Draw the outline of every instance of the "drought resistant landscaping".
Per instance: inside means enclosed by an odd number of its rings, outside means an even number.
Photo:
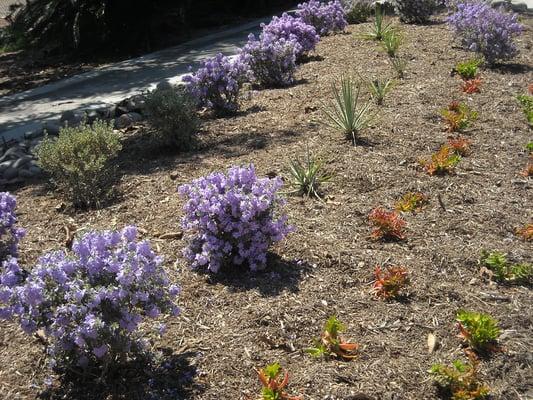
[[[481,12],[510,28],[500,52],[486,48],[485,35],[460,34],[461,16],[441,9],[428,18],[426,1],[419,16],[408,2],[398,9],[403,21],[385,14],[380,28],[372,15],[367,22],[346,26],[342,7],[310,1],[294,17],[284,16],[251,40],[236,60],[217,56],[188,78],[184,89],[160,88],[149,96],[149,120],[117,132],[104,122],[62,130],[58,139],[47,139],[36,150],[49,179],[18,186],[0,198],[1,236],[5,261],[0,276],[0,396],[10,399],[31,399],[39,395],[51,399],[467,399],[524,399],[531,395],[531,298],[533,198],[530,174],[525,173],[532,161],[532,135],[527,112],[533,78],[531,59],[533,18],[498,16],[476,4],[464,15]],[[391,30],[402,39],[394,53],[382,44]]]

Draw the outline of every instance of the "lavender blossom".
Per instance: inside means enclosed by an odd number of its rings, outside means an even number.
[[[16,226],[17,222],[17,218],[15,210],[16,208],[16,198],[7,192],[0,192],[0,261],[5,259],[8,255],[16,256],[19,242],[25,234],[25,230]]]
[[[204,267],[215,274],[223,266],[246,264],[253,272],[265,267],[268,248],[275,242],[282,240],[293,228],[288,225],[286,216],[278,213],[284,202],[277,194],[282,185],[281,179],[258,178],[253,165],[246,167],[231,167],[226,174],[217,172],[195,180],[190,184],[179,186],[178,193],[187,200],[184,206],[185,215],[182,220],[182,226],[189,234],[189,246],[183,253],[193,268]]]
[[[314,26],[320,36],[328,35],[328,34],[344,30],[347,24],[344,7],[340,1],[338,0],[331,1],[327,3],[316,0],[308,0],[310,1],[298,5],[298,9],[296,15],[308,24]]]

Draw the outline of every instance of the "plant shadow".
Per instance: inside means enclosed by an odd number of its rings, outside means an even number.
[[[194,351],[175,355],[170,348],[158,349],[159,357],[142,357],[129,361],[117,368],[110,370],[102,377],[89,376],[85,377],[71,373],[62,375],[59,379],[57,387],[51,387],[40,394],[39,398],[45,400],[75,399],[80,400],[113,400],[117,399],[140,400],[154,399],[161,400],[187,399],[195,395],[201,394],[205,389],[194,381],[197,371],[195,366],[189,361],[197,355]]]
[[[296,294],[299,290],[299,284],[304,274],[310,270],[311,266],[306,262],[299,260],[288,261],[273,253],[268,253],[267,269],[261,271],[251,272],[246,266],[233,266],[230,268],[223,268],[216,274],[211,274],[203,271],[198,273],[206,274],[206,280],[208,284],[221,284],[226,286],[235,292],[258,290],[261,295],[265,297],[274,297],[286,290]]]
[[[527,64],[511,63],[503,63],[495,65],[492,69],[497,72],[504,74],[521,74],[533,72],[533,67]]]

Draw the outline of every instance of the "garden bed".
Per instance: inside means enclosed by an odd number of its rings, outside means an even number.
[[[467,95],[460,91],[460,79],[451,73],[455,64],[472,56],[456,46],[441,16],[428,26],[401,25],[407,40],[399,52],[409,59],[406,75],[386,97],[383,106],[372,106],[375,118],[356,146],[323,125],[322,105],[331,100],[331,83],[342,74],[371,78],[394,76],[387,54],[374,42],[358,38],[370,28],[370,23],[349,26],[345,33],[321,39],[314,57],[298,69],[296,84],[289,88],[245,92],[241,113],[236,117],[216,119],[204,114],[200,150],[179,155],[152,151],[145,127],[125,133],[119,164],[122,177],[118,187],[121,197],[101,210],[80,212],[71,210],[45,186],[38,183],[12,192],[18,199],[19,224],[29,230],[19,249],[24,263],[34,262],[43,251],[65,246],[66,230],[137,225],[165,258],[167,271],[182,287],[180,317],[168,321],[168,334],[154,342],[177,358],[180,369],[170,378],[180,388],[173,398],[204,399],[255,399],[260,388],[255,369],[277,360],[290,374],[290,393],[301,393],[305,399],[436,399],[439,394],[427,372],[432,364],[465,357],[454,323],[458,308],[489,313],[501,322],[503,351],[482,362],[481,377],[491,386],[494,399],[524,399],[531,395],[532,297],[528,287],[494,285],[481,275],[478,260],[482,249],[504,251],[519,261],[532,262],[532,245],[514,234],[533,217],[533,181],[520,175],[528,160],[524,145],[533,138],[515,97],[533,81],[531,55],[533,18],[523,17],[528,30],[516,40],[521,52],[512,65],[482,72],[482,93]],[[259,174],[288,176],[289,159],[304,156],[307,144],[312,154],[321,158],[334,177],[325,188],[325,202],[288,196],[287,213],[297,230],[274,248],[265,272],[212,276],[190,271],[180,256],[185,243],[180,238],[181,202],[175,188],[207,173],[253,162]],[[27,337],[13,323],[0,326],[0,398],[32,399],[44,390],[42,381],[48,375],[39,340]],[[453,100],[462,100],[479,113],[479,117],[463,135],[472,141],[472,154],[462,159],[454,175],[430,176],[419,168],[419,159],[429,157],[448,137],[438,113]],[[115,381],[59,387],[56,381],[46,393],[52,399],[146,399],[150,381],[147,375],[134,367],[129,371],[121,371]],[[390,207],[408,190],[428,194],[430,203],[417,213],[407,215],[407,241],[384,243],[371,240],[367,214],[376,206]],[[347,326],[346,337],[360,345],[359,357],[349,363],[314,359],[303,351],[318,336],[326,319],[335,313]],[[403,302],[382,302],[370,293],[375,265],[403,265],[413,273],[409,297]],[[440,345],[429,355],[427,337],[432,332]],[[192,383],[183,377],[195,369]]]

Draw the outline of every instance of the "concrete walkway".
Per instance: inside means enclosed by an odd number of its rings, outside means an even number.
[[[0,140],[9,140],[20,137],[39,128],[46,121],[58,120],[64,111],[85,109],[118,102],[126,98],[152,88],[162,81],[173,83],[179,82],[188,71],[189,66],[197,67],[201,61],[220,52],[227,55],[233,55],[246,43],[249,33],[258,33],[262,22],[268,22],[271,18],[264,18],[227,30],[196,39],[180,45],[137,58],[102,67],[90,72],[86,73],[17,94],[0,97]]]

